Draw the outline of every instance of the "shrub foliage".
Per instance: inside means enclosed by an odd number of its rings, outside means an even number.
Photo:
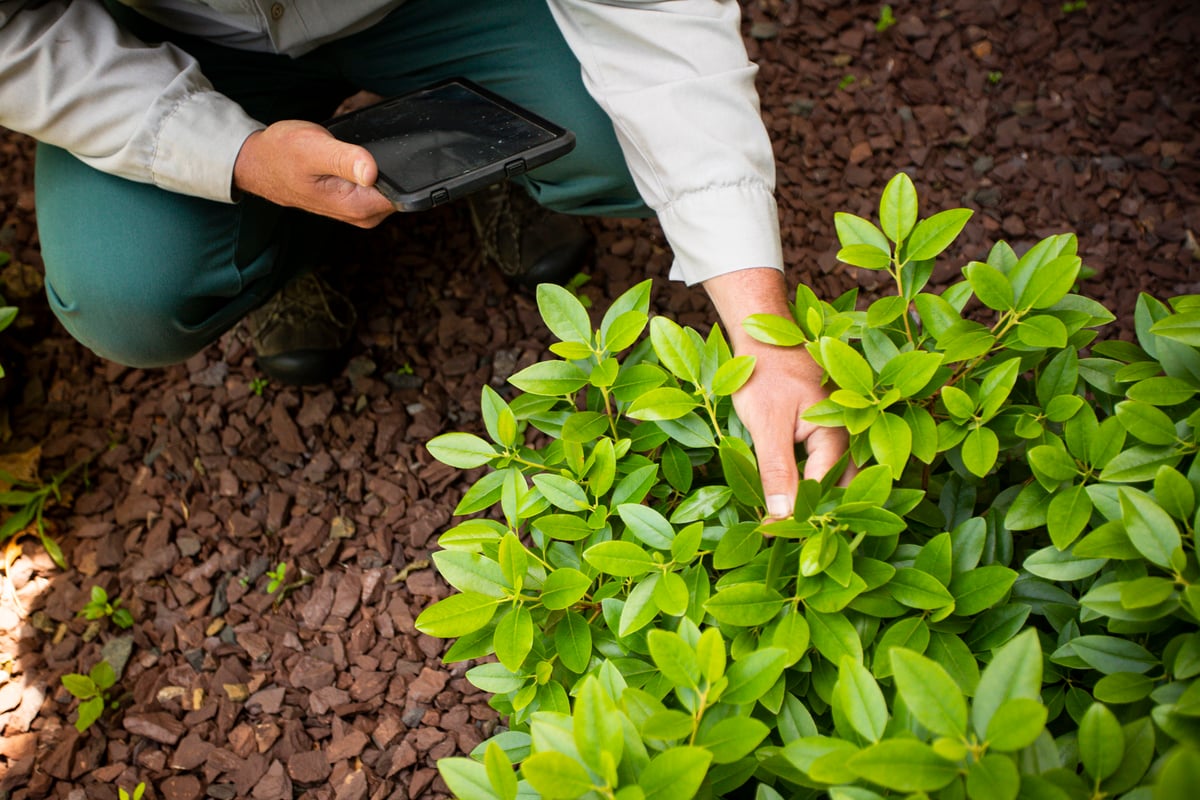
[[[846,213],[835,216],[844,263],[891,274],[896,291],[858,310],[855,292],[827,302],[798,286],[791,319],[755,316],[746,324],[761,341],[806,346],[831,379],[832,395],[806,413],[811,421],[848,428],[857,474],[842,487],[837,474],[801,482],[793,518],[764,523],[764,503],[751,443],[728,398],[750,377],[753,360],[732,355],[719,327],[704,335],[649,313],[648,281],[618,297],[595,330],[586,309],[565,289],[542,285],[537,300],[558,356],[515,373],[511,401],[485,386],[481,404],[488,438],[458,431],[429,442],[434,457],[460,469],[487,468],[456,509],[465,519],[441,535],[434,564],[457,592],[422,612],[416,626],[430,635],[456,639],[445,660],[477,662],[466,674],[508,718],[509,727],[466,758],[444,759],[439,769],[459,798],[642,798],[733,797],[871,800],[887,795],[990,800],[1184,797],[1200,781],[1200,577],[1195,548],[1200,476],[1196,428],[1200,427],[1200,297],[1138,301],[1135,342],[1101,340],[1097,330],[1114,319],[1103,306],[1074,292],[1083,270],[1073,234],[1049,236],[1020,256],[1004,242],[962,269],[963,280],[938,293],[926,292],[933,264],[969,221],[969,210],[948,210],[919,220],[916,190],[902,173],[882,193],[878,223]]]

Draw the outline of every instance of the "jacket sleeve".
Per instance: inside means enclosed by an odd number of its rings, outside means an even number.
[[[0,125],[65,149],[99,171],[216,201],[231,201],[233,165],[247,135],[263,127],[232,101],[215,91],[192,58],[172,45],[147,46],[120,29],[98,0],[52,0],[48,2],[0,0]]]
[[[774,197],[775,175],[774,153],[761,117],[754,81],[757,69],[748,59],[740,31],[740,8],[736,0],[548,0],[554,16],[582,66],[584,84],[613,120],[617,135],[639,191],[656,213],[676,258],[670,277],[694,284],[730,271],[752,267],[782,268],[778,212]]]

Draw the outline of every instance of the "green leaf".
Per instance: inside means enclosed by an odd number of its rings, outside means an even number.
[[[931,633],[925,655],[934,660],[947,671],[966,695],[970,696],[976,693],[980,677],[978,664],[972,652],[959,636],[936,631]]]
[[[1042,650],[1035,630],[1030,629],[1020,634],[996,651],[992,660],[984,671],[976,688],[971,717],[976,733],[981,736],[986,735],[992,717],[1003,703],[1014,698],[1040,699],[1042,684]]]
[[[836,255],[837,259],[849,265],[872,270],[885,270],[891,265],[891,255],[889,250],[882,250],[872,245],[866,244],[853,244],[840,248]]]
[[[105,701],[103,697],[95,696],[80,703],[78,709],[78,715],[74,725],[77,731],[81,733],[87,730],[103,713],[105,706]]]
[[[1191,346],[1200,346],[1200,311],[1194,310],[1188,310],[1159,320],[1151,325],[1149,329],[1150,333]]]
[[[583,681],[576,695],[573,711],[573,732],[575,745],[586,765],[599,774],[604,774],[604,756],[608,756],[614,765],[621,761],[624,745],[622,717],[617,711],[616,706],[597,678],[591,677]]]
[[[886,386],[892,386],[900,391],[902,397],[910,397],[922,391],[933,378],[942,362],[942,354],[920,351],[911,351],[898,354],[890,359],[879,372],[879,382]]]
[[[937,609],[954,603],[954,598],[948,590],[931,575],[910,567],[904,567],[897,570],[887,586],[889,592],[895,600],[908,607],[928,610]]]
[[[1016,800],[1022,785],[1021,775],[1016,764],[1012,758],[992,753],[988,753],[968,767],[966,782],[967,796],[974,800]]]
[[[1189,382],[1175,377],[1163,376],[1161,377],[1152,377],[1139,381],[1128,388],[1127,395],[1130,399],[1148,403],[1155,406],[1170,406],[1182,404],[1191,399],[1196,394],[1196,386]]]
[[[928,745],[912,739],[887,739],[868,747],[853,755],[845,762],[847,767],[862,778],[888,789],[904,792],[931,792],[945,787],[957,777],[958,769],[955,763],[941,757]]]
[[[917,223],[906,243],[906,258],[911,261],[922,261],[932,259],[941,254],[958,236],[972,215],[974,211],[959,208],[940,212]]]
[[[648,553],[636,544],[623,541],[609,541],[596,544],[584,551],[583,556],[584,560],[603,573],[619,577],[636,577],[652,570],[656,564]]]
[[[564,541],[576,541],[586,538],[596,532],[587,523],[585,519],[571,514],[552,514],[539,517],[533,521],[532,528],[548,538]]]
[[[655,665],[663,675],[674,685],[684,687],[697,687],[701,674],[695,651],[676,633],[655,628],[647,634],[647,643]]]
[[[757,524],[743,524],[731,526],[718,542],[713,554],[713,567],[721,570],[734,568],[746,564],[758,553],[763,541],[763,536]]]
[[[668,520],[651,507],[638,504],[621,504],[616,510],[629,531],[643,543],[660,550],[669,550],[675,535],[674,529]]]
[[[547,500],[556,507],[562,510],[576,513],[590,508],[591,504],[585,491],[579,483],[562,475],[547,473],[542,473],[533,476],[533,483]]]
[[[834,217],[835,228],[841,246],[845,247],[853,245],[868,245],[881,250],[890,250],[890,244],[885,234],[869,220],[846,212],[835,212]]]
[[[1104,703],[1117,705],[1136,702],[1149,696],[1155,685],[1154,679],[1138,673],[1130,672],[1114,672],[1103,677],[1094,684],[1093,693],[1097,700]]]
[[[588,383],[588,376],[580,367],[573,363],[564,361],[549,360],[535,363],[510,376],[509,382],[520,390],[529,394],[552,397],[571,395]]]
[[[590,791],[592,787],[592,781],[585,768],[576,760],[562,753],[553,751],[544,751],[533,754],[523,762],[521,770],[524,777],[540,795],[548,800],[572,800],[581,796]]]
[[[752,314],[743,321],[742,326],[753,338],[759,341],[780,346],[792,346],[799,345],[807,341],[804,333],[794,321],[772,314]]]
[[[645,793],[645,800],[677,800],[694,797],[706,775],[713,755],[703,748],[687,746],[672,748],[655,756],[644,769],[638,779],[638,784]]]
[[[1107,559],[1099,558],[1086,559],[1077,557],[1069,551],[1060,551],[1057,547],[1049,546],[1030,554],[1022,565],[1024,569],[1034,575],[1053,581],[1068,582],[1081,579],[1096,573],[1107,563]]]
[[[1048,710],[1040,701],[1030,698],[1019,697],[1004,701],[996,710],[988,726],[985,737],[989,749],[1004,752],[1016,752],[1033,744],[1044,729],[1048,714]]]
[[[1068,339],[1068,331],[1063,322],[1056,317],[1048,315],[1034,315],[1021,320],[1017,328],[1017,336],[1021,343],[1030,347],[1043,348],[1062,348],[1066,346]]]
[[[1148,403],[1128,400],[1117,404],[1115,408],[1116,417],[1130,434],[1150,445],[1173,445],[1178,438],[1173,421],[1164,411]]]
[[[890,179],[882,194],[880,204],[880,219],[882,231],[892,242],[899,244],[906,240],[917,221],[918,211],[918,199],[916,190],[909,176],[901,172]]]
[[[600,342],[606,352],[615,354],[633,345],[639,339],[649,320],[647,314],[639,310],[629,310],[619,314],[606,326],[602,326]]]
[[[1172,517],[1148,495],[1140,491],[1126,487],[1120,487],[1119,494],[1123,524],[1132,544],[1147,560],[1166,569],[1172,569],[1174,555],[1182,544],[1178,528]]]
[[[973,616],[995,605],[1005,598],[1019,575],[1014,571],[1001,565],[987,565],[955,576],[950,584],[949,589],[955,600],[955,613],[962,616]]]
[[[684,416],[701,404],[694,396],[680,389],[669,387],[663,387],[648,391],[635,399],[626,410],[626,415],[634,419],[645,421],[674,420]]]
[[[927,729],[942,736],[962,738],[966,735],[967,706],[961,689],[945,669],[936,662],[911,650],[897,647],[890,650],[890,658],[897,689],[910,713]]]
[[[812,642],[818,651],[833,664],[838,664],[843,656],[850,656],[853,660],[861,662],[863,658],[862,642],[855,628],[843,614],[819,612],[811,608],[805,608],[805,618],[809,625]]]
[[[470,469],[484,465],[492,461],[498,454],[493,446],[480,437],[470,433],[454,432],[440,435],[429,441],[426,446],[429,451],[438,461],[459,469]]]
[[[89,676],[72,673],[70,674],[64,674],[61,678],[61,683],[68,691],[72,695],[82,700],[96,696],[98,692],[97,688],[93,680]]]
[[[865,396],[872,395],[875,383],[873,371],[863,356],[841,340],[824,336],[820,341],[821,358],[822,364],[839,387],[853,391]]]
[[[671,616],[679,616],[686,612],[690,596],[685,581],[678,573],[666,572],[660,576],[658,581],[654,586],[652,596],[654,603],[662,613]]]
[[[913,437],[912,431],[904,419],[888,411],[880,414],[871,425],[868,434],[872,452],[879,464],[889,467],[893,479],[899,479],[911,456]]]
[[[1047,309],[1057,304],[1069,293],[1077,279],[1082,263],[1078,256],[1071,254],[1057,257],[1040,266],[1029,276],[1028,281],[1019,291],[1017,299],[1017,307],[1023,309]],[[1014,277],[1014,286],[1021,279]]]
[[[741,583],[722,589],[712,596],[705,604],[705,609],[721,623],[747,627],[764,624],[775,615],[784,603],[784,599],[779,592],[765,585],[757,583]]]
[[[1095,781],[1101,781],[1113,774],[1120,765],[1124,754],[1124,733],[1118,720],[1108,708],[1100,703],[1093,703],[1085,713],[1079,725],[1078,739],[1079,755],[1085,770]]]
[[[962,441],[961,448],[961,454],[963,463],[971,473],[979,477],[984,477],[994,466],[999,454],[999,441],[997,436],[990,428],[978,427],[971,430]]]
[[[721,696],[722,702],[733,704],[745,704],[755,702],[773,686],[782,673],[787,661],[787,650],[776,647],[766,647],[751,653],[730,665],[726,673],[727,685]]]
[[[726,666],[726,655],[724,638],[718,628],[708,628],[701,634],[696,647],[696,657],[702,676],[711,683],[715,683],[724,675]]]
[[[559,622],[554,631],[554,647],[563,666],[575,673],[582,673],[587,667],[592,653],[592,641],[591,630],[584,617],[579,612],[569,611]]]
[[[999,311],[1008,311],[1015,308],[1014,292],[1007,276],[988,264],[980,262],[971,262],[964,268],[964,272],[976,296],[986,307]]]
[[[532,617],[529,611],[522,606],[517,606],[499,619],[494,633],[493,644],[498,660],[506,667],[515,672],[519,669],[532,648],[534,633]]]
[[[694,343],[685,330],[669,318],[662,316],[657,316],[650,320],[650,340],[661,364],[677,377],[695,384],[699,384],[699,371],[700,355]]]
[[[515,800],[518,790],[518,781],[515,773],[512,768],[512,762],[506,752],[493,738],[487,742],[484,757],[484,766],[488,781],[495,792],[503,800]],[[453,759],[443,759],[438,762],[439,771],[445,776],[445,762]],[[446,781],[455,794],[462,794]],[[470,758],[462,760],[470,762]]]
[[[712,378],[711,387],[714,396],[728,396],[734,394],[750,379],[755,367],[755,359],[750,356],[736,356],[720,365]]]
[[[690,714],[671,709],[656,712],[647,717],[640,727],[640,731],[643,738],[671,741],[682,739],[691,735],[695,726],[695,721]]]
[[[503,790],[494,787],[492,781],[492,771],[482,764],[469,758],[457,757],[440,759],[437,764],[437,768],[443,779],[455,797],[461,800],[492,800],[497,796],[511,799],[516,797],[517,780],[510,767],[507,773],[512,783],[505,783]],[[499,778],[505,773],[497,769],[494,774]],[[503,753],[496,747],[497,752]],[[506,792],[510,787],[511,793]]]
[[[719,456],[725,481],[729,486],[738,502],[753,508],[761,508],[764,504],[761,480],[756,466],[750,454],[739,448],[732,437],[725,437],[719,444]]]
[[[695,742],[712,753],[714,764],[730,764],[749,755],[770,732],[770,728],[758,719],[746,717],[730,717],[720,721],[707,730]]]
[[[1094,507],[1085,485],[1079,484],[1055,492],[1046,508],[1047,518],[1046,522],[1051,539],[1057,549],[1064,550],[1073,543],[1087,526],[1091,518]]]
[[[1145,445],[1133,447],[1121,452],[1105,465],[1100,475],[1100,481],[1116,483],[1131,483],[1152,480],[1161,466],[1173,467],[1180,462],[1181,456],[1173,447],[1166,447]]]
[[[512,584],[505,576],[502,569],[498,563],[478,553],[458,550],[442,550],[434,553],[432,558],[439,574],[453,587],[463,592],[471,592],[497,598],[504,597]]]
[[[659,610],[653,599],[655,590],[659,582],[660,576],[655,574],[639,582],[629,593],[622,608],[617,632],[620,637],[628,636],[644,627],[652,621],[657,614]]]
[[[1160,660],[1143,647],[1127,639],[1103,635],[1084,635],[1070,640],[1069,645],[1076,656],[1093,668],[1105,674],[1111,674],[1119,672],[1144,673],[1158,666]]]
[[[418,617],[414,624],[417,629],[423,633],[440,638],[454,638],[471,633],[485,626],[492,619],[500,600],[473,592],[463,592],[446,598],[425,609]]]
[[[559,339],[565,342],[591,343],[592,330],[588,313],[578,298],[564,287],[551,283],[542,283],[537,286],[536,299],[540,314],[548,329]]]
[[[540,601],[545,608],[553,610],[560,610],[570,607],[580,600],[587,592],[591,584],[590,579],[578,570],[568,567],[562,567],[555,570],[548,575],[543,585]]]
[[[883,736],[888,720],[887,706],[882,692],[871,673],[860,663],[848,655],[840,658],[838,678],[834,688],[832,704],[839,709],[856,732],[871,742],[878,742]]]

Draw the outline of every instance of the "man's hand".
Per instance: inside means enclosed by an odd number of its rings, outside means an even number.
[[[394,211],[392,204],[373,187],[378,173],[374,159],[365,148],[339,141],[318,124],[302,121],[288,120],[275,123],[264,130],[253,133],[245,141],[235,163],[233,184],[239,190],[262,197],[279,205],[298,208],[364,228],[374,227]]]
[[[803,441],[808,453],[804,477],[819,479],[832,468],[848,447],[848,435],[844,429],[819,427],[803,420],[801,416],[808,407],[828,396],[828,391],[821,385],[822,371],[802,347],[782,347],[766,344],[753,339],[741,326],[745,318],[756,313],[775,314],[789,318],[782,274],[778,270],[762,268],[742,270],[707,280],[704,285],[718,311],[735,354],[756,357],[756,365],[752,377],[733,397],[735,409],[750,433],[754,443],[769,517],[775,519],[786,518],[792,514],[799,478],[793,445]]]

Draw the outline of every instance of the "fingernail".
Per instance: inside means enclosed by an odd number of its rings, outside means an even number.
[[[367,172],[368,166],[365,162],[359,161],[354,165],[354,174],[356,182],[361,186],[367,186],[366,174]]]
[[[769,516],[782,518],[790,516],[792,512],[792,501],[787,495],[781,494],[774,494],[766,497],[766,503]]]

